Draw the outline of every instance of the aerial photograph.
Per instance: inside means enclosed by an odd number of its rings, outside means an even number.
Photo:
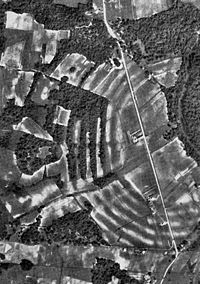
[[[200,284],[200,0],[0,0],[0,284]]]

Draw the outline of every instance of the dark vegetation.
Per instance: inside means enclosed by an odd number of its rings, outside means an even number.
[[[9,10],[18,13],[30,13],[38,23],[43,24],[45,29],[60,30],[70,30],[71,34],[70,39],[62,39],[58,44],[57,52],[54,58],[50,64],[36,63],[35,68],[47,73],[50,74],[55,68],[64,58],[68,54],[76,52],[86,56],[88,60],[92,60],[98,65],[104,62],[110,58],[113,52],[113,48],[116,46],[116,42],[108,35],[107,30],[102,20],[98,19],[92,19],[84,14],[86,13],[84,12],[92,10],[92,0],[88,1],[88,4],[80,4],[78,8],[68,7],[64,5],[57,5],[53,4],[53,0],[40,1],[38,0],[21,0],[23,1],[14,0],[5,4],[0,4],[0,9],[2,9],[2,17],[4,17],[4,11]],[[4,26],[2,20],[2,41],[3,39],[3,30]],[[88,27],[83,27],[89,25],[90,21],[92,21],[92,25]],[[1,49],[4,50],[4,44]],[[75,29],[78,25],[79,28]],[[25,56],[24,60],[26,60]]]
[[[105,135],[106,113],[108,101],[106,99],[95,94],[61,81],[59,92],[58,90],[51,90],[49,100],[52,105],[55,104],[59,105],[66,109],[71,110],[71,113],[67,128],[65,140],[69,150],[69,154],[67,156],[70,176],[71,180],[77,178],[76,173],[76,169],[78,165],[82,179],[86,179],[86,174],[87,170],[86,165],[86,138],[87,132],[89,135],[89,145],[88,145],[90,152],[90,165],[92,173],[93,179],[97,178],[96,151],[96,140],[97,122],[98,118],[101,118],[101,132],[100,153],[99,153],[101,160],[103,166],[105,163]],[[78,153],[76,156],[76,146],[73,139],[75,127],[75,123],[77,120],[81,120],[80,140],[80,144],[78,148]],[[58,140],[57,133],[53,132],[49,130],[52,126],[52,120],[50,115],[47,116],[50,122],[46,122],[44,129],[45,128],[52,135],[54,139]],[[61,135],[62,127],[58,127],[60,128],[59,135]]]
[[[17,265],[13,263],[0,263],[0,274],[2,274],[3,270],[7,270]]]
[[[2,3],[0,3],[0,58],[2,53],[5,50],[6,38],[4,35],[5,23],[5,13],[6,9],[3,6],[5,5]]]
[[[75,52],[83,55],[89,60],[95,62],[95,67],[103,63],[109,59],[112,55],[114,47],[116,47],[116,42],[113,38],[109,37],[107,30],[102,20],[98,19],[92,19],[92,25],[88,27],[84,27],[76,29],[71,29],[71,34],[70,39],[63,39],[58,43],[58,47],[57,52],[54,58],[50,64],[46,65],[36,66],[44,72],[51,73],[60,62],[64,59],[67,54],[75,53]],[[85,75],[84,80],[86,79],[87,75]],[[64,29],[68,29],[67,25]],[[92,68],[90,72],[94,69]]]
[[[37,22],[45,25],[45,29],[50,29],[55,30],[64,29],[64,27],[73,27],[76,25],[80,25],[87,24],[89,21],[87,17],[85,16],[85,12],[92,9],[92,2],[93,1],[89,0],[87,4],[83,5],[79,5],[78,8],[68,7],[64,5],[57,5],[53,3],[53,0],[42,0],[44,1],[36,0],[13,0],[5,4],[1,4],[1,8],[21,14],[22,13],[29,13],[35,18]]]
[[[19,141],[16,146],[16,150],[15,152],[17,160],[17,164],[21,172],[28,174],[33,174],[34,172],[38,170],[44,165],[55,162],[56,161],[60,158],[57,154],[57,144],[50,141],[45,140],[38,138],[33,135],[27,134],[25,133],[20,137]],[[43,159],[39,157],[38,156],[39,152],[39,148],[43,147],[45,146],[49,146],[49,151],[50,155],[48,155]]]
[[[21,269],[25,271],[27,271],[31,270],[34,265],[32,262],[26,259],[22,259],[20,263]]]
[[[92,283],[95,284],[105,284],[109,283],[112,279],[112,275],[120,280],[119,283],[122,284],[133,284],[140,283],[139,281],[129,276],[127,271],[126,270],[122,270],[120,269],[120,265],[109,259],[100,258],[96,258],[97,262],[96,263],[93,267],[91,271],[92,273]]]
[[[104,175],[103,177],[95,178],[93,182],[96,185],[100,188],[102,188],[106,186],[115,180],[119,179],[118,178],[118,175],[117,174],[113,172],[109,172],[109,173]]]
[[[32,224],[24,231],[19,235],[19,241],[23,243],[28,245],[32,245],[42,243],[46,243],[50,244],[57,243],[79,245],[86,245],[91,244],[96,246],[101,245],[108,245],[106,241],[102,237],[100,229],[94,221],[90,218],[91,207],[90,210],[81,210],[77,212],[73,213],[68,213],[61,217],[56,220],[53,220],[52,225],[45,227],[40,227],[40,217],[38,217],[36,222]]]
[[[22,260],[19,265],[21,269],[21,270],[26,271],[28,271],[32,269],[34,265],[32,262],[26,259],[22,259]],[[17,266],[18,264],[10,262],[5,263],[7,262],[3,263],[0,263],[0,274],[2,274],[3,270],[8,270],[13,268]]]
[[[142,18],[138,20],[119,20],[113,23],[114,28],[119,31],[123,31],[122,36],[125,42],[126,48],[136,62],[139,64],[145,65],[172,57],[178,56],[182,56],[182,64],[178,74],[178,79],[174,87],[167,88],[160,86],[165,95],[167,100],[169,123],[169,128],[163,135],[165,139],[171,140],[174,136],[178,136],[180,140],[184,143],[185,149],[188,155],[192,156],[200,164],[200,157],[199,153],[200,148],[199,143],[200,133],[199,129],[200,115],[200,105],[198,96],[200,84],[199,66],[200,68],[199,36],[197,32],[200,30],[200,11],[193,4],[185,4],[179,1],[175,1],[171,8],[167,10],[147,18]],[[141,54],[141,50],[137,50],[138,44],[136,43],[137,39],[140,39],[145,48],[145,53]]]
[[[200,44],[197,40],[197,42],[191,46],[184,54],[182,63],[181,68],[178,74],[178,78],[175,86],[167,89],[163,88],[167,101],[168,111],[168,115],[171,126],[169,131],[165,134],[164,138],[171,139],[176,134],[184,144],[187,154],[192,157],[196,160],[199,165],[200,161],[200,148],[199,144],[200,134],[199,126],[200,118],[200,104],[199,99],[200,77],[199,73],[200,61],[200,54],[199,52]]]
[[[113,26],[119,31],[123,31],[122,35],[122,39],[124,39],[128,50],[133,56],[134,60],[139,63],[144,60],[148,63],[162,60],[170,57],[171,56],[180,56],[184,54],[186,46],[188,46],[195,40],[197,35],[196,32],[200,27],[200,12],[193,4],[184,4],[179,1],[167,10],[149,17],[136,20],[123,19],[113,22]],[[146,55],[142,53],[138,47],[138,43],[133,43],[139,39],[140,39],[145,48]]]
[[[2,201],[0,199],[0,239],[2,240],[6,238],[7,234],[7,226],[12,220],[12,219],[11,215],[10,215]],[[1,253],[0,258],[3,259],[3,255]]]

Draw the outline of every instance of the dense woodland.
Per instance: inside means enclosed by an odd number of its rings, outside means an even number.
[[[109,259],[101,258],[97,258],[96,261],[95,265],[93,266],[92,273],[92,283],[99,284],[106,284],[112,281],[112,277],[117,277],[115,278],[119,279],[119,284],[133,284],[142,283],[137,280],[129,276],[127,271],[126,270],[122,270],[120,269],[120,265]]]
[[[196,31],[200,28],[200,12],[193,4],[185,4],[177,0],[168,10],[159,13],[146,18],[142,18],[137,20],[129,20],[119,19],[111,24],[120,33],[122,38],[125,42],[126,48],[131,54],[136,62],[141,63],[141,61],[148,63],[162,60],[171,57],[184,55],[187,48],[191,49],[195,42],[197,37]],[[138,43],[135,43],[138,39],[142,41],[145,51],[142,53]]]
[[[147,18],[142,18],[138,20],[118,20],[112,23],[113,27],[120,33],[123,40],[125,48],[139,65],[145,66],[148,72],[147,64],[178,56],[182,56],[182,64],[178,74],[178,79],[174,87],[167,88],[161,86],[162,91],[164,92],[167,100],[169,123],[169,129],[163,135],[165,139],[171,139],[177,135],[184,144],[187,154],[193,157],[200,164],[200,147],[199,140],[200,136],[199,129],[200,114],[199,93],[200,80],[199,71],[200,58],[199,47],[200,48],[198,31],[200,30],[200,11],[192,4],[185,4],[179,1],[174,1],[174,4],[167,10]],[[135,42],[140,39],[144,47],[144,51],[142,51],[138,43]]]
[[[47,0],[43,1],[35,0],[21,0],[23,1],[14,0],[7,3],[0,3],[0,21],[0,38],[1,36],[0,55],[4,48],[6,40],[4,29],[5,11],[12,11],[16,13],[30,13],[38,23],[43,24],[45,29],[56,30],[70,30],[71,34],[70,39],[62,39],[58,44],[57,52],[54,58],[50,64],[43,64],[37,63],[35,68],[49,74],[51,73],[67,54],[76,52],[86,56],[88,60],[94,61],[98,65],[103,63],[110,58],[113,52],[113,48],[116,47],[116,42],[108,35],[107,30],[102,20],[98,19],[94,19],[85,15],[85,12],[92,10],[92,0],[89,0],[87,5],[85,4],[79,4],[78,8],[74,8],[56,4],[53,4],[53,0]],[[84,27],[89,25],[91,21],[93,24],[88,27]]]
[[[90,216],[91,208],[89,209],[81,210],[77,212],[73,213],[68,213],[61,217],[53,221],[51,225],[44,227],[40,227],[40,216],[38,217],[36,222],[31,225],[26,229],[18,233],[18,241],[28,245],[33,245],[41,243],[46,244],[61,244],[86,245],[91,244],[95,246],[104,245],[110,245],[103,239],[101,231],[97,224],[94,222]]]
[[[58,159],[57,148],[65,141],[69,150],[67,157],[71,181],[76,180],[77,176],[76,170],[78,165],[82,179],[86,179],[86,134],[89,133],[89,145],[92,176],[95,184],[101,188],[118,177],[113,173],[108,173],[102,178],[97,178],[96,143],[96,133],[97,119],[100,118],[101,139],[99,155],[103,169],[105,169],[106,158],[105,153],[105,134],[106,116],[108,101],[104,98],[67,83],[67,78],[60,81],[59,90],[52,90],[49,99],[49,104],[42,106],[37,105],[30,99],[41,74],[40,72],[36,72],[32,86],[23,107],[16,106],[13,99],[9,100],[0,117],[0,128],[7,131],[0,133],[0,147],[14,150],[17,158],[17,163],[20,170],[25,173],[32,174],[42,166]],[[200,11],[191,4],[183,4],[176,0],[170,9],[150,17],[137,20],[117,20],[111,24],[121,35],[124,42],[123,46],[137,63],[146,67],[148,72],[147,64],[171,57],[181,56],[183,60],[175,87],[167,88],[161,86],[167,100],[169,123],[169,131],[163,134],[166,139],[172,139],[176,134],[183,141],[187,154],[192,156],[200,164],[200,146],[199,142],[200,136],[199,124],[200,120],[200,105],[198,95],[200,87],[200,75],[199,71],[200,59],[200,46],[197,32],[200,28]],[[92,1],[88,1],[88,5],[81,5],[77,8],[71,8],[60,5],[54,5],[52,0],[22,0],[12,0],[11,2],[5,3],[0,2],[0,54],[4,51],[6,42],[5,23],[5,11],[9,10],[18,13],[29,13],[47,29],[59,30],[64,29],[70,29],[71,33],[70,39],[60,41],[56,55],[52,62],[46,65],[38,64],[34,68],[49,75],[68,53],[76,52],[86,56],[88,60],[94,61],[96,67],[110,59],[116,47],[116,41],[109,37],[103,21],[99,19],[92,19],[85,15],[85,11],[92,10]],[[18,232],[18,241],[28,244],[46,243],[50,244],[57,243],[81,245],[91,244],[96,245],[108,245],[102,237],[100,229],[90,217],[91,207],[89,209],[67,214],[53,222],[51,226],[40,228],[40,218],[26,229]],[[120,284],[139,283],[128,275],[126,271],[120,269],[119,265],[110,260],[98,259],[92,270],[92,282],[98,284],[107,284],[114,276],[120,279]],[[20,122],[25,115],[31,118],[52,135],[54,142],[49,142],[38,139],[29,134],[13,134],[12,125]],[[2,204],[1,209],[2,228],[0,238],[9,240],[11,235],[8,231],[7,222],[13,227],[13,233],[21,224],[14,222]],[[72,111],[71,113],[67,129],[61,125],[53,123],[57,104]],[[77,146],[73,141],[74,127],[77,120],[81,120],[81,127],[80,144],[77,155]],[[37,157],[39,148],[49,146],[51,155],[47,155],[45,159]],[[17,185],[11,185],[6,189],[19,195],[22,189]],[[61,189],[63,185],[59,175],[53,178]],[[136,41],[140,39],[144,47],[144,52]],[[23,265],[29,265],[26,261]],[[2,182],[1,187],[5,186]],[[89,27],[81,27],[85,25]]]

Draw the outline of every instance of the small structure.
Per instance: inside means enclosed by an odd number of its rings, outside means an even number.
[[[127,132],[130,143],[131,141],[134,145],[135,144],[139,141],[142,136],[142,132],[140,129],[132,133],[130,133],[130,131]]]

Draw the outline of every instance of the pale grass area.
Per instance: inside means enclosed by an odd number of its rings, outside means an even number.
[[[92,178],[92,173],[90,165],[90,150],[88,146],[90,142],[89,137],[89,132],[87,132],[86,135],[86,178],[87,180]]]
[[[26,174],[22,173],[19,181],[19,184],[23,186],[30,186],[37,183],[43,179],[44,172],[45,168],[45,166],[43,166],[38,170],[36,171],[31,175]]]
[[[38,138],[46,140],[53,141],[53,139],[51,135],[46,131],[38,124],[35,121],[28,117],[24,117],[21,122],[16,125],[13,125],[13,130],[20,131],[24,132],[25,133],[33,135]]]
[[[43,61],[44,64],[49,64],[53,59],[56,53],[57,49],[57,44],[61,39],[68,38],[69,36],[69,31],[59,31],[49,30],[45,30],[45,37],[47,41],[45,57]]]
[[[62,280],[62,284],[92,284],[92,282],[90,282],[82,280],[76,279],[72,277],[64,276]],[[52,282],[51,284],[53,284]],[[57,284],[56,282],[55,284]]]
[[[176,73],[180,68],[182,62],[182,58],[180,57],[176,57],[174,58],[168,59],[152,64],[148,65],[148,69],[153,73],[153,77],[161,84],[167,87],[168,88],[175,85],[178,76]]]
[[[29,32],[32,31],[33,35],[31,47],[32,51],[42,53],[43,44],[46,44],[46,51],[44,57],[42,57],[42,62],[45,64],[49,64],[53,59],[56,53],[57,49],[57,43],[62,39],[68,39],[70,36],[70,30],[50,30],[44,29],[44,25],[37,23],[31,15],[27,13],[19,14],[15,13],[11,11],[6,11],[6,29],[21,30]],[[21,42],[15,44],[12,46],[7,47],[2,57],[0,62],[2,66],[9,66],[9,64],[14,65],[15,68],[22,69],[21,62],[20,60],[22,55],[25,42]],[[11,63],[12,60],[12,64]]]
[[[143,0],[132,0],[132,5],[134,5],[136,9],[136,18],[138,19],[143,17],[147,17],[160,12],[168,9],[167,0],[147,0],[149,1]]]
[[[100,118],[98,118],[97,126],[97,130],[96,145],[96,153],[97,169],[97,177],[99,177],[103,176],[103,171],[100,158],[99,156],[100,150],[100,136],[101,132],[100,125]]]
[[[18,70],[14,72],[11,70],[2,68],[1,70],[0,68],[0,72],[4,77],[5,75],[5,80],[3,85],[2,88],[2,95],[7,99],[15,99],[15,105],[22,107],[24,105],[24,101],[27,95],[30,90],[30,87],[33,81],[34,72],[18,71]],[[16,92],[16,88],[23,83],[23,89],[21,93],[20,94]]]
[[[34,21],[32,16],[29,14],[25,13],[21,14],[17,14],[17,13],[11,11],[7,11],[6,14],[6,29],[10,29],[23,30],[29,31],[33,30],[34,25]]]
[[[40,226],[48,226],[52,224],[52,221],[63,216],[69,212],[73,213],[78,211],[82,209],[78,206],[78,205],[74,199],[74,197],[66,197],[63,196],[59,197],[54,201],[50,202],[52,203],[48,205],[43,208],[40,214],[42,217]]]
[[[17,69],[22,69],[21,61],[21,57],[24,49],[25,43],[25,41],[20,42],[13,44],[15,45],[9,46],[8,46],[2,54],[0,62],[0,65],[6,67],[6,68],[13,67]]]
[[[67,127],[68,125],[69,117],[70,119],[71,110],[68,110],[58,105],[56,107],[56,111],[53,123],[56,124],[62,125]]]
[[[53,77],[59,80],[64,76],[66,76],[68,77],[68,81],[67,82],[75,86],[77,86],[80,82],[82,77],[89,71],[92,66],[94,66],[94,62],[90,61],[88,61],[86,57],[80,54],[76,53],[72,53],[67,55],[60,64],[59,64],[51,75],[51,77]],[[70,70],[71,66],[72,67],[76,69],[72,72]]]

